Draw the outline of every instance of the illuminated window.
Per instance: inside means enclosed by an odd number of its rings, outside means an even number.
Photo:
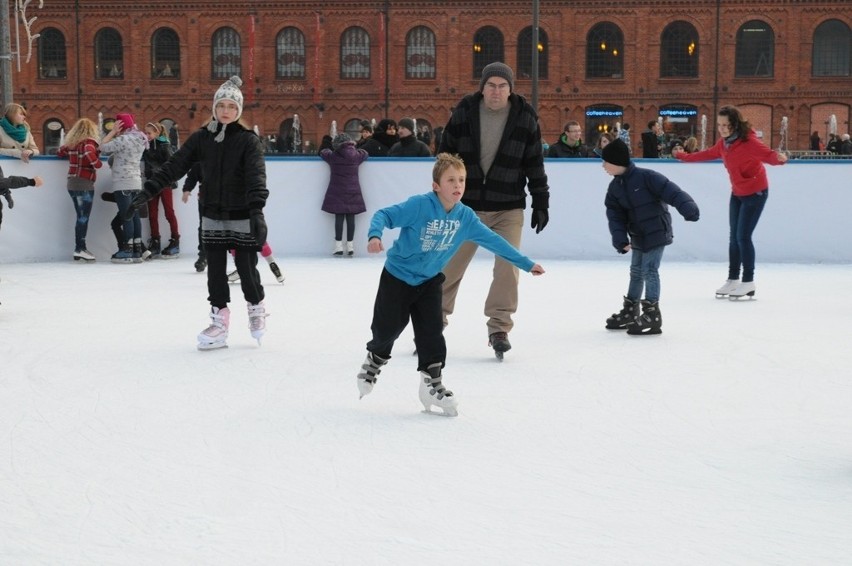
[[[478,81],[481,77],[482,71],[485,66],[493,62],[504,62],[504,41],[502,33],[496,28],[491,26],[487,26],[478,30],[474,35],[473,48],[473,69],[472,77]]]
[[[594,26],[587,35],[586,64],[586,78],[623,78],[624,66],[624,44],[623,33],[617,25],[609,22],[603,22]]]
[[[673,77],[698,77],[698,33],[692,25],[683,21],[678,21],[670,24],[663,30],[661,37],[660,70],[660,77],[664,78]]]
[[[533,28],[530,26],[521,31],[518,38],[517,58],[518,74],[520,78],[532,78],[532,42]],[[538,47],[537,45],[538,56],[539,78],[544,79],[548,79],[548,40],[546,32],[539,27]]]

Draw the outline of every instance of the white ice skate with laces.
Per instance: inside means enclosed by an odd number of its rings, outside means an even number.
[[[747,299],[751,300],[755,298],[756,285],[752,280],[748,282],[742,282],[733,290],[729,292],[728,296],[729,300],[736,301],[742,299]]]
[[[229,326],[230,312],[227,307],[221,308],[211,307],[210,317],[211,319],[211,324],[197,336],[198,342],[197,346],[199,350],[209,350],[227,347],[228,330]]]
[[[715,291],[716,298],[722,299],[727,298],[729,294],[737,288],[740,284],[740,279],[728,279],[722,286]]]
[[[256,339],[259,345],[261,345],[261,341],[266,329],[265,318],[270,315],[266,313],[264,303],[262,302],[256,305],[254,305],[247,303],[247,307],[249,320],[249,327],[252,337]]]

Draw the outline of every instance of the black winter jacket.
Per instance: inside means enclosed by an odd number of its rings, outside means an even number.
[[[619,253],[625,253],[624,248],[628,243],[637,250],[649,250],[659,246],[672,244],[673,239],[672,218],[667,205],[674,206],[687,221],[697,221],[699,217],[699,209],[692,197],[663,175],[653,170],[640,168],[631,163],[624,174],[615,176],[610,183],[605,199],[606,212],[613,245]]]
[[[180,148],[145,184],[146,192],[155,194],[184,176],[196,162],[200,163],[203,182],[202,215],[216,220],[241,219],[249,218],[251,209],[263,210],[268,195],[262,142],[258,136],[238,123],[227,124],[225,138],[221,143],[214,140],[216,133],[211,133],[204,127],[196,131],[184,142]]]
[[[569,146],[565,141],[565,137],[563,133],[560,137],[558,141],[549,147],[548,153],[548,157],[553,158],[584,158],[597,157],[597,155],[584,144],[582,142],[576,146]]]
[[[428,146],[413,135],[402,138],[391,147],[388,154],[389,157],[431,157],[431,152]]]
[[[526,208],[525,185],[532,196],[532,209],[547,209],[549,205],[549,188],[543,162],[543,152],[537,114],[522,96],[512,93],[509,98],[510,112],[493,164],[487,173],[480,167],[480,136],[479,113],[483,95],[479,92],[463,97],[453,112],[441,138],[439,152],[447,152],[460,155],[466,166],[466,188],[462,202],[477,211],[494,211]]]
[[[152,177],[155,171],[159,169],[169,158],[173,153],[173,147],[170,141],[158,137],[149,142],[149,147],[143,152],[144,175],[147,180]]]

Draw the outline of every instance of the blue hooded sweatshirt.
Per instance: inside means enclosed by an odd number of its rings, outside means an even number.
[[[436,193],[431,193],[413,196],[404,202],[378,210],[372,218],[367,238],[381,238],[384,229],[401,228],[400,235],[387,253],[385,267],[392,275],[410,285],[417,286],[434,277],[440,272],[464,242],[470,240],[528,273],[535,264],[532,260],[520,253],[503,238],[484,225],[472,209],[459,202],[447,213]]]

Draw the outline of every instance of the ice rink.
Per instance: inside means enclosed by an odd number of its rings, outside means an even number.
[[[852,560],[852,301],[852,265],[757,264],[757,300],[736,302],[713,298],[726,273],[724,264],[662,261],[662,336],[637,338],[604,329],[604,319],[619,308],[627,286],[628,256],[603,262],[542,260],[546,276],[521,275],[521,303],[505,362],[497,362],[488,347],[482,308],[492,263],[480,258],[471,265],[446,334],[449,350],[444,382],[460,399],[458,419],[422,414],[410,329],[402,336],[373,393],[359,401],[354,377],[364,357],[374,297],[383,260],[360,251],[355,259],[279,257],[287,282],[276,284],[263,261],[259,265],[267,291],[268,331],[261,347],[250,337],[240,288],[234,285],[229,349],[197,352],[195,335],[207,325],[206,278],[192,270],[193,255],[138,265],[35,263],[0,264],[0,564],[301,565],[840,565]]]

